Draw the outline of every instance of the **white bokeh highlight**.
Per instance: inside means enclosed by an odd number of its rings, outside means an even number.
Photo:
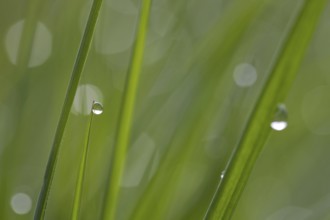
[[[50,32],[46,26],[42,22],[38,22],[36,28],[36,29],[32,43],[30,57],[28,63],[28,67],[34,67],[39,66],[43,64],[47,61],[51,54],[52,50],[52,36]],[[21,20],[11,26],[6,34],[5,39],[5,46],[8,57],[11,63],[17,65],[19,61],[18,56],[20,52],[20,45],[22,41],[22,36],[24,28],[25,22],[24,20]]]
[[[147,133],[142,133],[134,143],[128,152],[127,157],[125,168],[121,185],[123,187],[135,187],[139,185],[145,175],[149,180],[154,173],[159,162],[159,157],[157,152],[155,143]],[[147,170],[150,172],[146,174]]]
[[[98,53],[106,55],[111,55],[123,53],[128,51],[132,46],[134,41],[136,22],[138,15],[138,10],[135,12],[129,13],[125,10],[121,10],[120,3],[116,9],[114,9],[111,7],[104,7],[103,12],[103,16],[100,17],[95,33],[94,40],[95,49]]]
[[[78,87],[76,93],[71,111],[73,114],[80,115],[88,115],[90,114],[92,110],[92,106],[94,101],[96,102],[103,103],[103,97],[102,93],[99,88],[91,84],[84,84],[79,86]]]
[[[11,207],[14,212],[19,215],[23,215],[28,213],[31,211],[32,205],[32,200],[29,195],[28,195],[24,193],[18,193],[14,195],[13,195],[10,202]]]
[[[257,77],[257,72],[254,66],[248,63],[242,63],[238,65],[237,65],[234,70],[233,75],[234,82],[235,82],[237,86],[242,87],[248,87],[253,85],[256,81],[258,76]]]

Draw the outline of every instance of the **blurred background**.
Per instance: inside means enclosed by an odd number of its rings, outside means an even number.
[[[137,95],[137,105],[135,110],[133,128],[121,189],[117,220],[131,219],[139,213],[140,219],[202,219],[230,155],[235,148],[258,96],[267,77],[276,52],[292,20],[303,0],[268,0],[153,0],[142,73]],[[32,219],[71,72],[92,2],[88,0],[79,1],[5,0],[0,3],[0,219],[7,220]],[[321,220],[330,218],[330,150],[329,146],[330,140],[330,4],[324,12],[293,86],[286,101],[288,127],[281,131],[272,131],[234,214],[233,220]],[[104,113],[93,118],[80,219],[100,219],[120,105],[130,58],[139,11],[139,0],[104,0],[93,43],[76,95],[64,136],[46,213],[46,220],[70,219],[76,179],[93,100],[103,103]]]

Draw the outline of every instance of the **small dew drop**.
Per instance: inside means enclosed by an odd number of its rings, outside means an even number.
[[[276,111],[275,116],[273,120],[270,125],[272,129],[277,131],[281,131],[287,128],[288,124],[287,120],[288,116],[286,108],[284,104],[279,104],[277,108],[277,113]]]
[[[225,175],[225,171],[222,171],[220,177],[222,179],[223,179]]]
[[[101,103],[103,102],[103,95],[101,91],[97,86],[90,84],[83,84],[78,86],[75,96],[72,108],[71,110],[73,114],[78,115],[88,115],[93,112],[91,112],[93,105],[93,104],[96,100]]]
[[[103,112],[103,105],[101,103],[97,102],[93,102],[92,111],[93,114],[98,115],[102,114]]]

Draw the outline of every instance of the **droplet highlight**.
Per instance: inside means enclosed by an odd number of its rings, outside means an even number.
[[[71,112],[76,115],[88,115],[92,113],[93,103],[96,100],[101,103],[103,102],[103,95],[100,89],[94,85],[90,84],[83,84],[78,87],[77,90],[72,107]]]
[[[287,120],[288,118],[288,114],[286,108],[284,104],[279,104],[277,108],[277,112],[275,114],[274,119],[271,123],[270,125],[272,129],[277,131],[281,131],[287,128],[288,124]]]
[[[103,105],[99,102],[93,102],[92,111],[93,114],[98,115],[102,114],[103,112]]]
[[[225,175],[225,171],[222,171],[220,177],[222,179],[223,179]]]

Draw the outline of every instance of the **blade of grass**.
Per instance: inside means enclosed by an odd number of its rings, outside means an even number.
[[[146,37],[151,5],[151,0],[142,0],[141,10],[132,57],[126,81],[122,104],[116,133],[114,149],[111,162],[110,173],[108,184],[108,190],[105,199],[105,204],[104,208],[103,219],[115,220],[117,203],[119,195],[119,187],[125,163],[126,153],[129,142],[131,130],[134,107],[135,105],[136,93],[142,66],[143,57],[145,46],[145,41]]]
[[[81,204],[81,200],[83,189],[85,173],[87,161],[87,156],[89,147],[89,143],[91,128],[92,127],[93,115],[92,109],[91,109],[89,122],[87,128],[86,139],[85,141],[83,150],[80,164],[79,168],[79,172],[75,189],[75,194],[71,219],[74,220],[78,220],[79,213]],[[94,101],[92,106],[93,108],[94,103]]]
[[[103,0],[94,0],[88,19],[82,40],[79,49],[72,72],[70,81],[68,86],[64,103],[56,131],[52,147],[48,161],[43,185],[39,196],[34,218],[36,220],[44,219],[46,206],[50,191],[53,177],[54,177],[55,169],[61,142],[66,125],[74,98],[78,85],[81,74],[84,68],[85,64],[92,41],[93,36],[97,20],[99,16],[100,8]]]
[[[202,43],[202,47],[194,60],[197,63],[202,61],[206,68],[199,83],[200,85],[198,94],[194,98],[192,105],[189,109],[182,124],[177,128],[177,132],[173,138],[168,148],[169,150],[162,160],[157,172],[149,184],[140,200],[137,204],[131,216],[131,219],[160,219],[168,211],[180,178],[187,163],[200,143],[200,139],[204,136],[206,131],[212,120],[215,112],[219,111],[219,107],[222,103],[211,101],[209,100],[220,100],[219,96],[223,94],[218,89],[224,86],[221,85],[223,74],[218,73],[223,73],[241,41],[252,22],[262,7],[259,7],[263,1],[249,1],[249,7],[239,7],[239,16],[233,15],[230,9],[224,19],[219,22],[216,29],[211,30],[207,38]],[[212,46],[217,48],[206,62],[203,59]],[[190,72],[196,66],[190,65]],[[225,25],[224,22],[228,22],[228,20],[232,23]],[[166,182],[166,188],[162,183]],[[233,3],[233,7],[238,6]],[[150,207],[154,208],[150,212]]]
[[[271,130],[270,126],[277,104],[282,102],[288,92],[298,70],[315,29],[320,15],[328,0],[311,1],[307,0],[302,3],[301,8],[286,37],[284,38],[283,43],[277,54],[274,64],[271,69],[271,73],[265,85],[257,102],[244,132],[238,145],[238,147],[233,154],[232,158],[229,162],[224,177],[221,182],[206,214],[205,219],[210,219],[214,220],[223,219],[230,219],[255,163]]]

